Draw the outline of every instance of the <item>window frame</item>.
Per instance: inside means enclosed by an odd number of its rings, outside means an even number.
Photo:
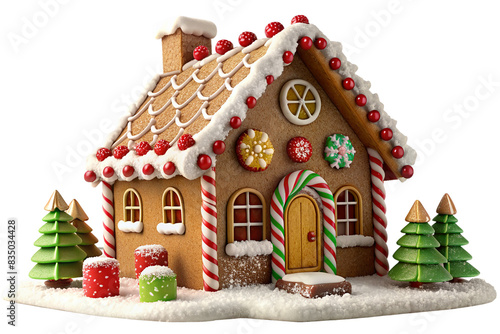
[[[283,114],[287,120],[293,124],[302,126],[307,125],[312,123],[318,118],[321,111],[321,98],[318,91],[315,86],[311,83],[305,80],[301,79],[293,79],[286,82],[282,87],[280,93],[280,107]],[[301,105],[306,111],[309,117],[306,119],[299,119],[300,109],[298,109],[296,115],[294,115],[288,106],[291,103],[296,103]],[[303,101],[308,92],[311,92],[315,99],[308,103],[314,102],[316,105],[314,113],[312,114],[309,113],[308,109]],[[288,90],[293,89],[294,93],[298,99],[296,102],[291,102],[291,100],[288,100]],[[301,85],[306,87],[306,89],[300,97],[294,85]]]
[[[138,221],[142,222],[143,215],[142,204],[142,200],[140,195],[136,189],[132,188],[129,188],[124,192],[123,197],[123,220],[133,222]],[[134,214],[135,209],[139,211],[139,220],[132,220],[134,215]],[[137,197],[138,201],[138,206],[134,205],[132,205],[133,201],[132,202],[133,199],[132,194],[133,194]],[[129,195],[131,205],[127,205],[127,195]],[[130,220],[126,219],[128,218],[127,212],[129,211],[130,215]]]
[[[174,222],[175,212],[179,210],[181,211],[181,217],[182,221],[180,223],[185,224],[185,215],[184,204],[182,196],[178,189],[171,187],[167,187],[163,193],[162,198],[162,209],[163,223],[168,224],[176,224],[179,222]],[[166,195],[171,192],[174,193],[178,196],[179,200],[179,205],[166,205]],[[167,215],[169,211],[171,214],[171,220],[169,223],[167,220]],[[170,198],[172,204],[174,203],[172,194]]]
[[[243,241],[251,241],[250,236],[250,227],[255,226],[262,226],[262,240],[255,240],[257,242],[267,240],[267,228],[268,224],[267,213],[267,204],[263,195],[255,189],[251,188],[242,188],[233,193],[228,201],[227,210],[227,243],[234,243],[234,228],[245,226],[247,227],[247,240]],[[234,209],[246,209],[247,223],[234,223]],[[255,222],[250,222],[250,209],[254,209],[258,208],[262,209],[262,222],[257,223]],[[249,193],[256,195],[259,199],[261,203],[260,205],[253,205],[249,204]],[[246,198],[245,205],[236,205],[234,204],[237,198],[244,193],[248,193]]]
[[[346,236],[359,235],[363,235],[363,207],[361,194],[359,192],[355,187],[351,186],[343,186],[336,192],[334,197],[335,207],[335,215],[336,233],[339,237],[338,230],[339,232],[338,225],[339,223],[347,225],[345,230],[347,234],[340,234]],[[346,213],[345,218],[339,220],[338,215],[338,204],[345,206]],[[349,206],[354,204],[355,210],[355,214],[357,217],[355,220],[349,217]],[[351,222],[355,222],[355,234],[349,234],[349,228],[348,224]],[[346,201],[338,203],[338,198],[342,193],[346,193],[345,200]],[[348,198],[349,191],[355,199],[355,202],[350,202]]]

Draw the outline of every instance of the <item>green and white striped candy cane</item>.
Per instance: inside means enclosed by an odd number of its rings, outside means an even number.
[[[273,245],[272,262],[272,279],[274,283],[285,275],[285,244],[284,223],[284,213],[291,200],[305,187],[307,186],[315,190],[321,198],[323,209],[323,229],[324,267],[325,271],[331,273],[336,274],[336,240],[335,217],[335,209],[333,195],[325,180],[317,174],[309,170],[300,170],[292,173],[283,178],[276,189],[273,195],[271,205],[271,241]]]

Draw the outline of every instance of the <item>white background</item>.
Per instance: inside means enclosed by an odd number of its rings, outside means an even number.
[[[372,82],[372,91],[376,92],[420,156],[412,179],[402,184],[395,181],[386,184],[391,262],[405,217],[414,200],[420,199],[432,217],[443,193],[449,192],[457,207],[459,223],[470,243],[466,248],[473,256],[472,264],[481,271],[481,277],[498,288],[500,284],[498,265],[498,208],[499,192],[497,130],[499,121],[500,85],[499,6],[490,1],[351,1],[288,1],[282,5],[275,1],[212,0],[200,1],[115,1],[26,0],[0,4],[1,45],[0,80],[2,123],[0,209],[1,229],[0,272],[6,272],[6,221],[12,216],[19,220],[17,235],[19,280],[27,280],[32,264],[30,258],[37,249],[33,245],[45,214],[43,208],[54,189],[58,189],[68,203],[76,197],[89,215],[96,236],[101,237],[101,192],[83,181],[86,154],[95,151],[112,122],[117,120],[161,66],[161,43],[153,38],[161,25],[179,14],[212,20],[218,27],[217,39],[228,39],[237,45],[237,37],[242,31],[249,30],[264,38],[264,26],[271,21],[281,21],[286,27],[294,15],[304,14],[332,40],[343,42],[348,59],[359,66],[359,75]],[[81,333],[88,330],[114,331],[119,329],[173,332],[180,330],[218,331],[225,333],[290,332],[326,330],[331,333],[373,331],[380,333],[463,333],[476,330],[476,326],[486,324],[496,327],[482,332],[498,332],[499,300],[489,304],[463,309],[331,322],[299,323],[247,320],[228,320],[205,323],[173,324],[102,318],[18,305],[18,330],[36,329],[38,333]],[[1,326],[7,329],[6,304],[2,301]],[[1,278],[1,289],[5,292],[5,279]]]

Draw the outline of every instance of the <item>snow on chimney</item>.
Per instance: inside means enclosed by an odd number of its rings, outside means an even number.
[[[156,39],[162,39],[163,69],[164,73],[174,71],[181,71],[184,64],[194,59],[193,55],[193,51],[197,46],[202,45],[206,46],[211,53],[211,40],[217,33],[217,29],[214,23],[204,20],[180,16],[172,24],[168,24],[158,32]]]

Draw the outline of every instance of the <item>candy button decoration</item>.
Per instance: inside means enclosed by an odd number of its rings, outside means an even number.
[[[257,172],[264,171],[270,164],[275,151],[267,133],[253,129],[249,129],[240,135],[236,147],[236,153],[241,166],[250,171]]]
[[[166,266],[157,266],[151,266],[145,269],[141,274],[139,278],[139,288],[140,302],[151,302],[175,300],[177,296],[177,287],[176,274],[171,269]]]
[[[290,159],[295,162],[302,163],[309,161],[311,157],[313,152],[311,143],[307,139],[303,137],[295,137],[290,140],[287,145],[287,153]]]
[[[199,61],[200,61],[209,56],[210,53],[207,47],[203,45],[200,45],[193,50],[193,58]]]
[[[335,134],[327,138],[324,153],[324,159],[329,163],[331,168],[336,168],[338,169],[346,167],[349,168],[354,158],[356,152],[348,136],[340,134]]]
[[[103,257],[90,257],[85,260],[83,264],[83,279],[82,284],[84,295],[91,298],[101,298],[115,296],[119,295],[120,282],[119,279],[119,264],[117,260],[113,258]]]
[[[94,182],[96,180],[96,176],[95,172],[91,171],[86,171],[84,175],[84,178],[86,182]]]
[[[163,246],[159,245],[148,245],[144,246],[141,246],[136,249],[134,253],[135,263],[135,270],[136,278],[139,278],[143,270],[150,266],[158,265],[167,266],[168,264],[168,252]]]
[[[252,32],[246,31],[242,33],[241,33],[238,39],[239,43],[242,47],[246,47],[250,45],[255,41],[257,40],[257,36]]]

